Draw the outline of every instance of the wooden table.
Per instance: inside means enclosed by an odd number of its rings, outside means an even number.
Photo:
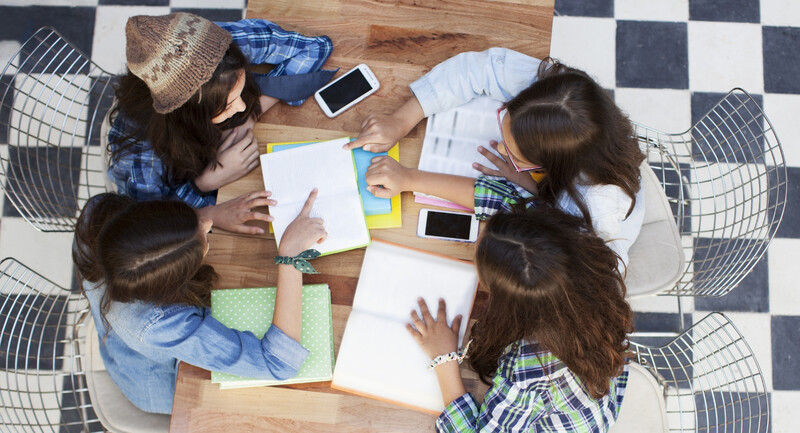
[[[369,64],[382,84],[380,90],[335,119],[327,119],[312,99],[297,109],[281,104],[265,114],[254,130],[263,154],[267,142],[329,139],[357,135],[361,120],[369,113],[390,113],[412,95],[407,85],[440,62],[459,52],[503,46],[540,58],[549,55],[553,0],[255,0],[250,0],[246,17],[271,19],[286,29],[309,35],[327,34],[334,42],[334,51],[325,68],[341,67],[344,71],[362,62]],[[369,432],[433,431],[435,416],[330,389],[329,383],[307,384],[294,386],[223,390],[211,383],[208,371],[183,363],[179,370],[170,432],[276,431]],[[272,262],[277,250],[273,235],[245,236],[216,231],[209,235],[210,250],[205,262],[213,265],[220,275],[219,288],[272,286],[276,284],[277,268]],[[322,274],[304,276],[304,283],[328,282],[332,294],[335,347],[336,354],[352,302],[364,252],[360,249],[315,259],[314,265]],[[416,236],[416,222],[420,205],[413,201],[413,195],[407,193],[402,197],[403,228],[372,230],[372,236],[464,259],[471,259],[474,245],[425,239]],[[425,126],[423,122],[400,142],[400,163],[410,167],[417,165]],[[262,175],[258,169],[238,181],[221,189],[218,198],[220,202],[263,187]],[[467,369],[462,369],[466,384],[480,398],[483,394],[475,374]],[[486,295],[480,292],[472,314],[479,313],[485,303]]]

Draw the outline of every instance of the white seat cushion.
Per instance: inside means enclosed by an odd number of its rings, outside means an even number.
[[[665,402],[661,388],[653,376],[644,368],[638,364],[632,362],[629,366],[629,377],[618,419],[608,433],[667,433],[668,429]]]
[[[685,258],[677,226],[662,186],[655,174],[645,161],[640,168],[642,184],[645,194],[645,214],[640,234],[630,248],[627,272],[625,280],[628,298],[654,295],[673,286],[684,272]]]
[[[84,351],[87,361],[87,386],[94,410],[104,427],[114,433],[165,433],[169,432],[170,415],[154,414],[142,411],[133,405],[116,386],[105,369],[99,350],[99,339],[93,322],[91,320],[86,338],[87,346]]]

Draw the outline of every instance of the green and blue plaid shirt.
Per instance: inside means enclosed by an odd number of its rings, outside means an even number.
[[[474,209],[477,220],[485,220],[497,213],[510,213],[514,205],[519,202],[526,201],[525,206],[528,208],[537,207],[541,203],[537,200],[531,200],[534,196],[532,193],[502,177],[481,175],[474,181]]]
[[[436,420],[437,432],[563,432],[600,433],[607,432],[618,416],[628,378],[627,364],[621,375],[611,380],[609,394],[599,399],[592,398],[581,385],[580,380],[558,359],[551,353],[542,349],[535,343],[520,342],[509,345],[499,361],[499,366],[491,387],[487,392],[483,403],[479,408],[471,394],[466,394],[453,401]]]
[[[319,71],[332,52],[333,47],[332,42],[327,36],[309,37],[297,33],[284,30],[272,22],[259,19],[248,19],[235,22],[225,23],[221,22],[215,23],[231,34],[235,43],[252,64],[271,64],[275,67],[269,72],[269,76],[295,75]],[[125,154],[113,160],[107,174],[115,184],[119,193],[129,196],[137,200],[166,199],[180,199],[193,207],[198,208],[216,204],[216,192],[202,193],[194,188],[191,182],[175,183],[164,179],[165,166],[155,153],[149,140],[142,139],[131,146]],[[114,121],[108,135],[113,151],[118,140],[125,136],[126,124],[124,114],[120,113]],[[304,100],[286,101],[289,105],[300,105]]]

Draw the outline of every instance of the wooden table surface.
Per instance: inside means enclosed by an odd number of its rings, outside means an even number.
[[[459,52],[481,50],[494,46],[505,46],[541,59],[549,54],[554,0],[249,0],[246,17],[270,19],[286,29],[309,35],[327,34],[334,41],[334,51],[324,68],[342,67],[338,75],[361,62],[369,64],[382,84],[380,90],[338,117],[329,120],[311,98],[299,108],[280,104],[267,112],[254,129],[262,154],[268,142],[305,141],[357,135],[362,119],[369,113],[389,114],[411,96],[408,84],[441,62]],[[280,431],[361,432],[433,431],[435,416],[330,389],[329,383],[223,390],[210,382],[210,372],[181,362],[178,375],[170,432]],[[273,262],[277,249],[273,235],[251,236],[236,235],[215,230],[209,237],[210,251],[205,260],[220,273],[219,288],[275,286],[277,270]],[[350,310],[364,253],[364,248],[315,259],[314,264],[321,274],[304,276],[304,283],[327,283],[331,287],[336,354]],[[419,206],[411,193],[403,193],[403,228],[370,231],[373,237],[383,239],[464,259],[471,259],[474,245],[425,239],[415,236]],[[400,159],[403,166],[417,166],[425,125],[423,120],[400,144]],[[260,168],[238,181],[219,190],[218,202],[222,202],[246,192],[264,189]],[[467,386],[480,398],[485,390],[472,371],[462,368]],[[486,294],[478,293],[472,317],[485,306]]]

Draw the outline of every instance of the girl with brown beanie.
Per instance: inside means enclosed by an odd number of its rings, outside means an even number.
[[[119,193],[138,200],[179,199],[196,208],[202,208],[215,221],[215,225],[233,231],[257,233],[262,229],[243,225],[247,219],[270,220],[269,216],[253,211],[235,218],[228,210],[215,208],[217,189],[240,178],[258,166],[258,144],[251,130],[258,117],[281,98],[291,105],[298,105],[329,78],[333,72],[320,70],[332,51],[332,44],[328,36],[310,37],[286,31],[273,23],[263,20],[245,20],[229,23],[215,23],[190,13],[176,13],[163,16],[136,16],[129,19],[126,28],[126,51],[128,72],[120,77],[116,91],[116,101],[110,113],[111,128],[108,136],[111,159],[108,175],[115,183]],[[262,95],[262,81],[308,77],[299,93]],[[269,74],[257,83],[249,64],[274,64]],[[262,192],[260,198],[266,200],[270,193]]]

